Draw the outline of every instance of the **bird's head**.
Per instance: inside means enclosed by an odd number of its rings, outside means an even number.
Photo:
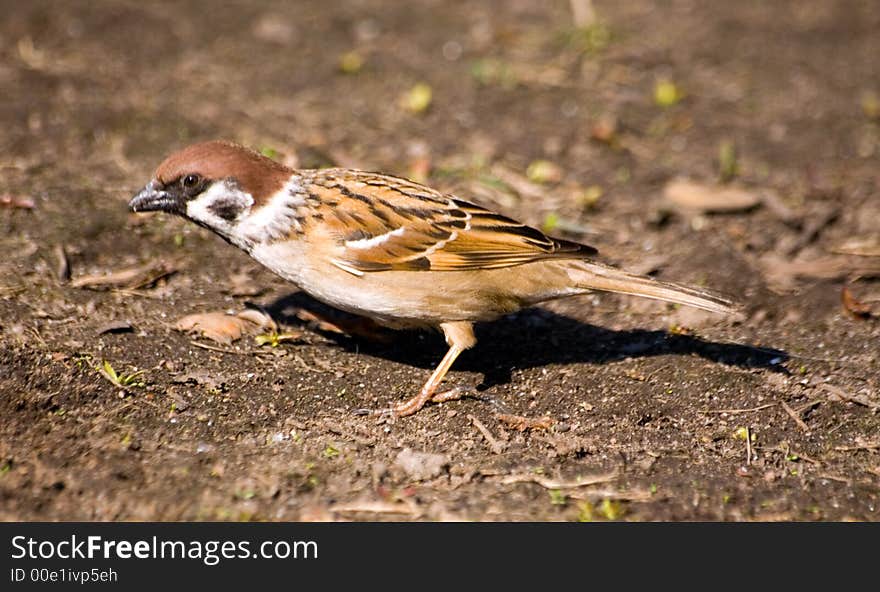
[[[129,207],[133,212],[163,211],[183,216],[228,238],[234,235],[236,228],[283,188],[290,179],[294,171],[275,161],[245,147],[225,141],[210,141],[189,146],[171,155],[160,164],[152,180],[130,200]]]

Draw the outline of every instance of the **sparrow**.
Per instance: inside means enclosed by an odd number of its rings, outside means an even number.
[[[178,215],[212,231],[319,301],[394,329],[440,328],[449,348],[418,394],[379,412],[408,417],[430,403],[461,398],[459,388],[439,393],[440,385],[456,358],[476,343],[473,323],[492,320],[541,302],[600,290],[641,296],[729,315],[737,309],[730,300],[708,291],[633,274],[597,261],[595,247],[548,236],[539,230],[471,202],[406,179],[390,175],[343,168],[296,170],[240,145],[225,141],[211,141],[192,145],[168,156],[159,166],[152,180],[129,201],[132,212],[161,211]]]

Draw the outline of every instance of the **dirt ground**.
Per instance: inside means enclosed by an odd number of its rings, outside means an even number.
[[[0,27],[0,514],[2,520],[461,520],[494,521],[662,520],[877,520],[880,516],[880,231],[880,5],[873,1],[695,2],[688,0],[595,1],[596,16],[575,23],[569,2],[360,2],[2,2]],[[330,312],[207,231],[166,215],[129,215],[125,204],[166,154],[197,139],[231,138],[303,167],[336,164],[407,175],[599,249],[604,260],[663,278],[703,285],[731,294],[747,308],[741,320],[602,293],[559,301],[478,327],[479,346],[464,354],[447,379],[473,394],[396,421],[353,414],[414,395],[446,349],[439,334],[340,335],[308,314]],[[181,316],[212,311],[240,312],[256,305],[268,311],[288,336],[260,346],[252,334],[226,344],[174,329]],[[745,204],[723,213],[707,212],[714,189],[696,189],[694,209],[669,200],[664,191],[675,177],[740,187]]]

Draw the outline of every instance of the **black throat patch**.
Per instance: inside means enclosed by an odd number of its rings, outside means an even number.
[[[234,221],[243,210],[243,205],[240,200],[232,198],[228,199],[218,199],[210,204],[207,209],[213,214],[227,221]]]

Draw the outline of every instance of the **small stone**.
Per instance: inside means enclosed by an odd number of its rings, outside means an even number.
[[[414,451],[408,448],[404,448],[397,456],[394,462],[394,466],[400,469],[410,478],[416,481],[424,481],[439,476],[449,466],[450,461],[447,456],[440,454]]]

